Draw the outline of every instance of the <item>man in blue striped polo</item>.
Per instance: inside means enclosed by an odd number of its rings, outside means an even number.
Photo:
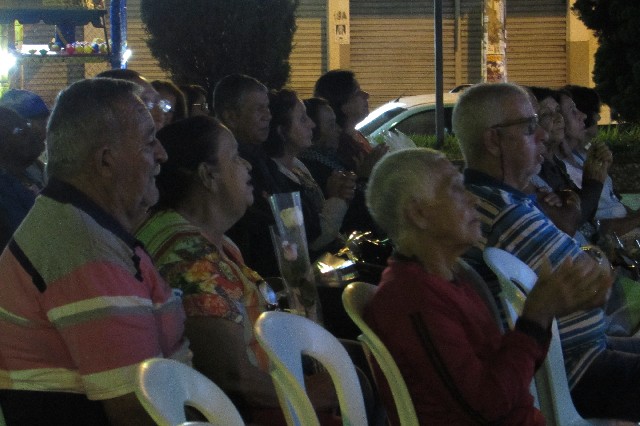
[[[478,209],[482,220],[482,239],[463,257],[487,278],[487,271],[482,258],[482,250],[486,247],[499,247],[515,255],[537,272],[546,258],[555,267],[568,257],[574,258],[583,255],[579,245],[570,237],[555,227],[539,208],[535,199],[525,193],[531,178],[539,172],[546,133],[538,124],[537,116],[526,92],[517,85],[501,83],[497,84],[479,84],[468,89],[459,99],[453,113],[453,129],[459,141],[466,162],[465,183],[468,189],[479,197]],[[605,323],[603,310],[599,308],[589,311],[578,312],[558,320],[569,385],[577,411],[584,417],[614,418],[640,421],[640,356],[640,339],[628,338],[612,338],[605,335]]]

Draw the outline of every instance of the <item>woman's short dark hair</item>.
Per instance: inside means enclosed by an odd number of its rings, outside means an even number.
[[[269,134],[267,139],[263,145],[265,152],[272,157],[279,157],[283,155],[285,151],[285,140],[281,135],[277,129],[281,126],[286,129],[291,125],[291,114],[299,99],[295,91],[287,89],[282,89],[278,91],[271,91],[269,94],[269,107],[272,118],[271,118]]]
[[[601,100],[599,95],[595,89],[587,87],[575,85],[566,85],[563,89],[570,93],[570,95],[576,105],[577,109],[584,113],[587,117],[585,119],[585,125],[587,128],[592,126],[597,123],[594,117],[600,113],[601,105]]]
[[[329,103],[326,99],[317,97],[313,97],[303,101],[306,109],[307,114],[315,124],[315,126],[312,130],[312,141],[316,142],[320,133],[319,118],[319,111],[324,107],[331,107]]]
[[[553,99],[559,104],[560,103],[561,91],[557,90],[546,87],[532,86],[528,86],[529,91],[533,94],[537,101],[540,102],[545,99],[549,97]]]
[[[342,112],[341,107],[347,102],[357,89],[357,81],[353,72],[348,70],[331,70],[320,77],[315,84],[314,96],[323,98],[327,100],[333,109],[336,116],[336,121],[342,128],[346,120],[346,115]]]
[[[219,147],[218,143],[219,135],[226,127],[215,118],[207,116],[192,117],[167,125],[157,132],[157,136],[167,153],[168,159],[161,167],[161,171],[155,180],[159,191],[159,201],[154,210],[174,209],[180,206],[198,179],[197,170],[200,163],[205,162],[216,165],[218,160],[217,155]]]

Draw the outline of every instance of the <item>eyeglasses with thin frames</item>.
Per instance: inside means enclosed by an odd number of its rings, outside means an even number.
[[[153,110],[156,106],[162,111],[162,112],[167,113],[171,111],[173,107],[171,103],[167,100],[166,99],[162,99],[156,102],[152,101],[150,101],[146,102],[146,106],[149,111]]]
[[[525,124],[527,125],[525,135],[533,135],[538,127],[539,123],[538,115],[534,113],[534,115],[530,117],[526,117],[518,119],[510,120],[489,127],[493,129],[505,128],[513,126]]]
[[[205,103],[194,103],[193,102],[192,107],[197,108],[205,112],[209,112],[209,106],[207,102],[203,102]]]

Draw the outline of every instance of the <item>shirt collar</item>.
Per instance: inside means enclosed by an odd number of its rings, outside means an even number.
[[[526,198],[527,194],[511,186],[506,184],[487,174],[483,172],[476,170],[468,168],[464,170],[464,181],[465,185],[469,185],[486,186],[494,187]]]
[[[520,199],[529,199],[537,208],[538,206],[537,200],[535,194],[527,194],[511,186],[506,184],[483,172],[477,170],[466,168],[463,173],[464,175],[464,182],[467,186],[471,185],[493,187],[507,192]]]
[[[69,183],[59,180],[55,178],[51,178],[46,186],[40,194],[63,204],[69,204],[81,210],[90,216],[101,226],[114,234],[132,248],[143,245],[133,235],[122,226],[118,220],[104,210],[84,193]]]

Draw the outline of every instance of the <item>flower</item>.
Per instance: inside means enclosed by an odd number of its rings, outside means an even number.
[[[286,228],[292,228],[301,226],[304,224],[304,220],[302,212],[298,207],[293,207],[284,209],[280,212],[280,216]]]
[[[296,243],[290,243],[287,241],[283,241],[282,244],[283,252],[283,256],[285,260],[292,262],[296,260],[298,258],[297,245]]]

